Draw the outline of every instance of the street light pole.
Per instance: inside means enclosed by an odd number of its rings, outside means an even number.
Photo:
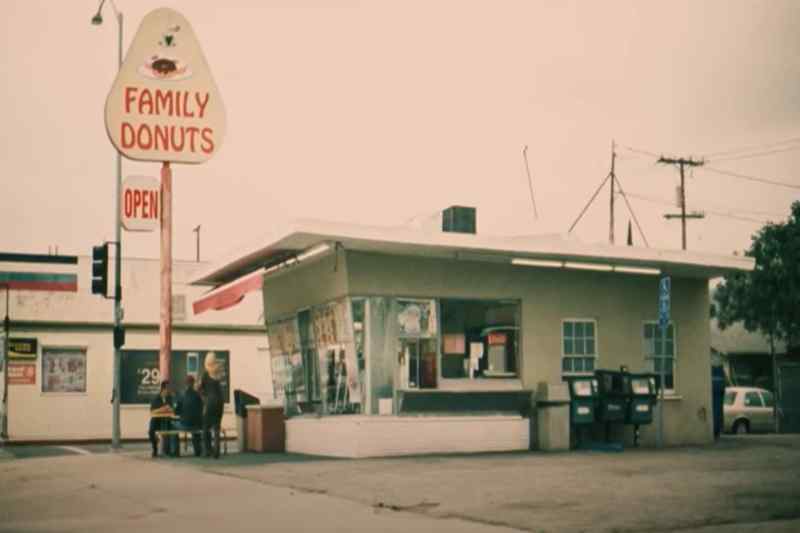
[[[114,265],[115,277],[114,310],[113,322],[115,332],[120,328],[123,312],[121,304],[121,258],[122,254],[121,243],[121,205],[122,171],[121,153],[117,150],[116,159],[116,193],[115,226],[115,240],[117,244]],[[121,366],[121,352],[115,343],[113,364],[112,417],[112,449],[116,450],[121,447],[120,414]],[[110,1],[118,26],[118,72],[121,68],[123,59],[123,15],[116,7],[114,0]],[[105,0],[101,0],[97,12],[90,22],[95,25],[102,25],[102,17],[101,13]]]

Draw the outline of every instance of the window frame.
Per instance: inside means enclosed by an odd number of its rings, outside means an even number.
[[[678,356],[677,352],[678,342],[677,326],[671,319],[667,325],[672,328],[672,355],[668,357],[663,355],[649,354],[646,348],[646,341],[645,330],[648,325],[653,325],[657,330],[660,329],[659,321],[655,320],[644,320],[640,329],[643,355],[650,372],[659,375],[656,371],[655,364],[656,359],[672,359],[672,388],[663,387],[665,395],[672,396],[677,395],[677,362]]]
[[[596,318],[582,317],[571,317],[567,318],[563,318],[560,323],[560,343],[561,357],[560,361],[561,365],[561,377],[584,376],[591,376],[598,367],[598,361],[600,360],[599,339],[599,330]],[[583,354],[579,355],[573,354],[567,355],[564,348],[565,342],[565,323],[593,323],[594,354]],[[583,359],[588,358],[593,358],[593,370],[575,371],[574,370],[568,371],[564,371],[564,362],[566,358],[579,358]],[[574,340],[575,335],[571,336]]]

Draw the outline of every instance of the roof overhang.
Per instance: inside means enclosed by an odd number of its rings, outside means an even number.
[[[685,251],[589,244],[559,235],[520,237],[503,237],[441,232],[426,232],[414,229],[377,227],[309,220],[299,220],[275,229],[255,243],[230,256],[194,278],[192,284],[218,286],[235,280],[258,269],[274,267],[300,255],[304,251],[324,243],[336,243],[345,249],[387,254],[507,263],[515,259],[549,261],[564,264],[583,263],[656,270],[673,276],[709,279],[738,271],[751,271],[755,260],[747,257],[718,255]]]

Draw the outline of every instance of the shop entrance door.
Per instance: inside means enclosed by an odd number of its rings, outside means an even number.
[[[437,380],[437,370],[436,366],[437,350],[435,339],[406,338],[401,340],[400,351],[400,367],[401,381],[398,388],[420,389],[436,388]]]

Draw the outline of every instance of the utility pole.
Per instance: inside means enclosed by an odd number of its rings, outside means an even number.
[[[663,216],[667,219],[681,218],[682,224],[682,249],[686,251],[686,222],[687,218],[692,219],[700,219],[705,217],[704,213],[695,212],[688,214],[686,212],[685,175],[685,166],[693,167],[702,166],[705,162],[702,160],[696,160],[689,158],[666,158],[662,155],[657,163],[678,165],[681,179],[680,192],[680,200],[681,214],[666,214]]]
[[[615,190],[615,160],[616,156],[615,149],[615,143],[612,139],[612,154],[610,176],[611,181],[610,184],[610,216],[609,237],[609,241],[612,246],[615,242],[614,226],[615,226],[614,214]]]
[[[201,225],[196,226],[193,230],[196,234],[196,262],[200,262],[200,235]]]

